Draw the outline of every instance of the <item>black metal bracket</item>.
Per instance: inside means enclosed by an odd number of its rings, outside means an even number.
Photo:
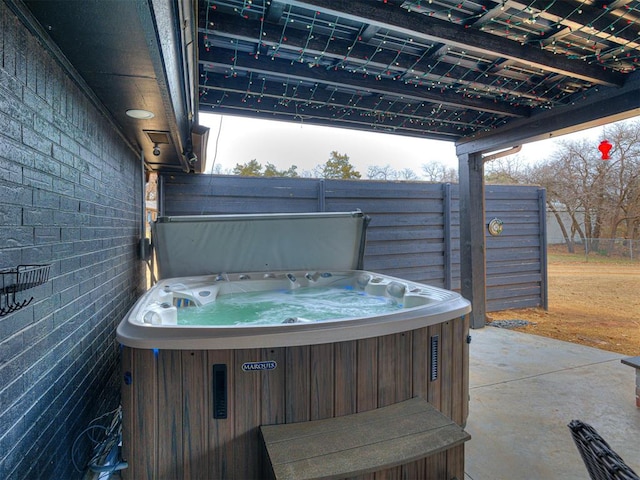
[[[51,264],[45,265],[19,265],[14,268],[4,269],[0,269],[0,317],[2,317],[19,310],[27,306],[33,301],[34,297],[20,301],[16,296],[17,293],[44,284],[48,279]]]

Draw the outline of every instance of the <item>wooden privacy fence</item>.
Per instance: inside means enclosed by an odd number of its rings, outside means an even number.
[[[361,210],[372,219],[368,229],[364,265],[365,269],[452,290],[460,290],[459,206],[458,185],[414,182],[247,177],[231,176],[173,174],[159,177],[159,207],[162,215],[179,215],[338,211]],[[485,195],[487,228],[492,219],[503,229],[501,235],[493,236],[486,229],[487,311],[541,306],[547,308],[545,189],[534,186],[487,185]]]

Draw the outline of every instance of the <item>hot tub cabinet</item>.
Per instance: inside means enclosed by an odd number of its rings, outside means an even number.
[[[468,314],[449,320],[408,331],[371,338],[323,344],[289,347],[201,350],[153,350],[124,347],[122,355],[123,456],[130,466],[121,473],[126,479],[261,479],[270,477],[271,468],[259,433],[259,426],[322,419],[375,409],[418,396],[422,397],[462,427],[465,423],[468,412]],[[454,448],[419,461],[379,474],[377,478],[464,479],[464,444]]]
[[[359,420],[384,415],[402,409],[406,399],[460,434],[454,441],[424,451],[417,440],[410,443],[411,454],[405,454],[399,441],[397,459],[370,469],[360,456],[360,468],[339,470],[365,478],[451,479],[464,477],[464,442],[469,436],[462,430],[468,414],[468,339],[470,303],[456,293],[362,270],[365,220],[360,212],[345,213],[163,218],[152,229],[161,280],[142,296],[119,326],[116,335],[122,346],[123,457],[129,467],[121,472],[124,479],[239,479],[268,479],[277,471],[271,465],[276,455],[288,462],[288,453],[266,437],[277,438],[285,429],[272,426],[320,420],[342,418],[321,424],[347,424],[355,417]],[[245,324],[246,310],[234,321],[184,323],[186,317],[220,307],[239,297],[249,298],[251,308],[256,307],[256,294],[278,292],[307,306],[306,290],[326,313],[331,303],[338,303],[337,317],[312,319],[313,314],[276,313],[275,322]],[[360,302],[350,316],[343,295],[391,305],[391,310],[362,311]],[[362,440],[376,430],[364,429],[370,434],[350,433],[362,448]],[[330,296],[318,302],[316,295],[330,289]],[[341,444],[339,429],[331,442]],[[382,425],[376,432],[387,434],[389,429]],[[276,312],[286,302],[276,300]],[[403,438],[404,429],[393,425]]]

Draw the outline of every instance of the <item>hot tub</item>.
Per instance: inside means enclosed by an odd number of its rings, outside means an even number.
[[[268,478],[270,472],[258,431],[258,426],[328,418],[378,408],[420,395],[460,425],[466,422],[468,395],[468,302],[456,293],[364,270],[362,266],[367,219],[359,212],[322,214],[288,214],[160,218],[152,230],[161,279],[141,297],[117,329],[117,337],[122,346],[123,455],[130,467],[121,473],[127,478]],[[430,471],[433,478],[462,478],[464,474],[463,445],[400,468],[411,478]]]
[[[125,346],[147,349],[191,349],[258,348],[320,344],[374,337],[401,332],[438,323],[464,315],[469,311],[469,303],[456,293],[365,271],[316,272],[292,271],[288,272],[247,273],[163,279],[143,296],[118,328],[118,340]]]

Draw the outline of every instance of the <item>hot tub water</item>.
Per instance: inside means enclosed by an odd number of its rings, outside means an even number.
[[[392,298],[372,295],[347,287],[343,288],[325,287],[305,287],[292,290],[247,292],[219,296],[215,301],[199,307],[178,308],[178,325],[220,326],[227,325],[263,325],[309,321],[320,321],[332,319],[344,319],[387,314],[401,309],[402,305]]]

